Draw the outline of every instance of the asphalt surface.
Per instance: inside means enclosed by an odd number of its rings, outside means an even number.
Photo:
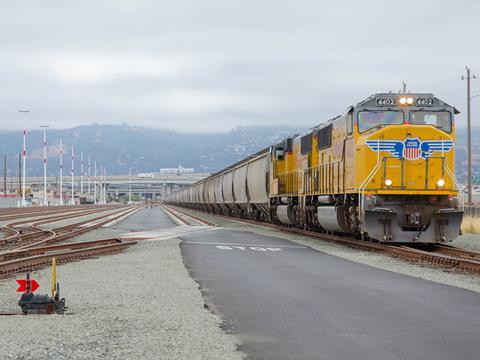
[[[239,348],[248,354],[250,359],[356,359],[446,359],[480,359],[480,294],[367,266],[322,253],[284,240],[232,229],[218,229],[208,232],[182,236],[182,250],[184,261],[192,276],[200,285],[208,306],[224,318],[226,330],[236,333],[244,344]]]
[[[160,207],[153,207],[151,208],[144,208],[134,213],[115,225],[110,228],[114,229],[130,231],[146,231],[172,228],[177,226]]]

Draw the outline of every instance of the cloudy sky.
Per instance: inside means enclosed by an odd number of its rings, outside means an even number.
[[[480,76],[479,2],[471,0],[444,1],[440,0],[362,1],[190,0],[48,1],[1,1],[0,23],[0,124],[2,129],[15,129],[24,126],[18,109],[29,108],[28,127],[35,128],[44,123],[57,127],[68,127],[81,124],[126,122],[135,125],[173,129],[184,132],[224,131],[238,126],[288,124],[308,127],[340,113],[348,106],[376,92],[400,89],[402,80],[406,81],[410,90],[432,92],[463,111],[457,122],[463,125],[465,110],[465,81],[460,80],[467,64]],[[473,112],[480,116],[480,96],[474,100]],[[480,79],[473,83],[473,94],[480,94]]]

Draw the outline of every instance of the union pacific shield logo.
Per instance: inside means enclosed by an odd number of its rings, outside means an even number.
[[[454,142],[451,140],[430,140],[422,141],[417,138],[408,138],[403,141],[395,140],[367,140],[366,143],[370,149],[376,152],[389,152],[393,157],[400,158],[404,158],[407,160],[416,160],[420,158],[425,159],[431,157],[435,151],[443,153],[448,152],[454,147]]]
[[[418,138],[414,138],[414,139],[407,138],[404,143],[404,149],[403,153],[404,157],[408,160],[415,160],[419,158],[420,158],[421,153],[420,146],[421,142]]]

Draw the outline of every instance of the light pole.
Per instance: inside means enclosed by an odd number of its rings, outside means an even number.
[[[60,176],[59,195],[59,205],[62,206],[63,204],[63,139],[64,138],[60,137]]]
[[[26,206],[26,193],[25,182],[26,174],[25,176],[26,168],[26,117],[30,110],[19,110],[19,112],[23,114],[24,119],[23,140],[22,158],[23,162],[22,167],[23,167],[22,180],[22,202],[21,206],[24,207]]]
[[[471,130],[471,98],[472,100],[471,93],[471,78],[476,79],[475,75],[471,75],[469,67],[467,65],[466,70],[467,73],[466,76],[462,76],[462,80],[467,79],[467,177],[468,199],[468,206],[472,206],[472,163]]]
[[[48,205],[47,198],[47,146],[46,129],[50,126],[46,125],[42,125],[39,127],[43,128],[43,153],[44,157],[43,160],[44,180],[44,188],[43,205],[46,206]]]

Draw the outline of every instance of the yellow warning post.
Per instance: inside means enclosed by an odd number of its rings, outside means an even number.
[[[56,261],[55,257],[52,257],[52,274],[51,291],[51,295],[53,299],[55,299],[57,291],[56,271]]]

